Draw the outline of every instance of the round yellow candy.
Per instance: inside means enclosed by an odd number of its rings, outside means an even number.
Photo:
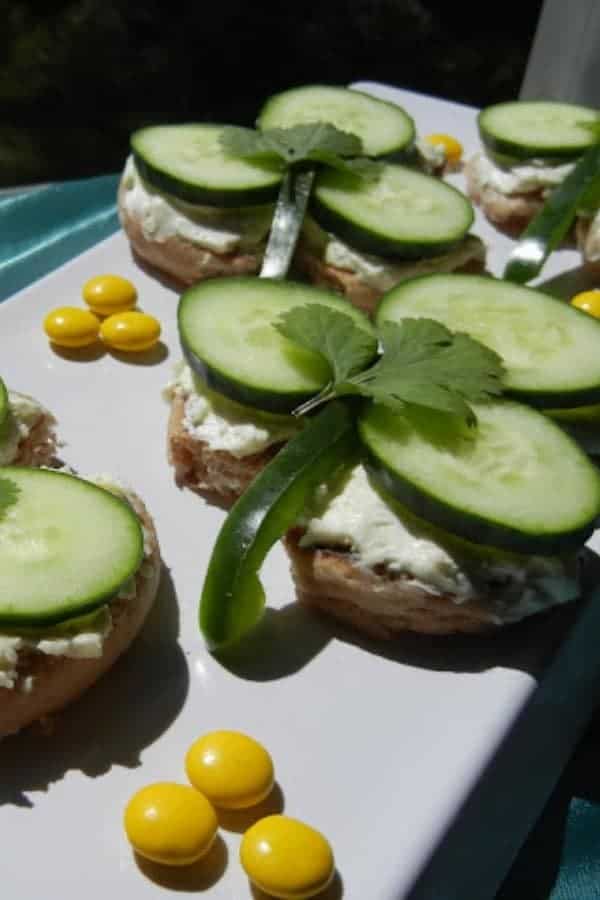
[[[135,851],[145,858],[165,865],[178,866],[189,865],[206,854],[212,845],[217,833],[217,817],[214,809],[206,797],[189,786],[171,782],[158,782],[143,788],[132,797],[125,810],[124,823],[126,834]]]
[[[458,140],[452,136],[447,134],[440,133],[427,135],[425,139],[428,143],[434,146],[442,146],[444,150],[447,160],[450,165],[456,165],[461,159],[463,152],[462,144]]]
[[[270,792],[274,783],[274,769],[271,757],[267,751],[259,742],[241,732],[221,730],[209,733],[198,739],[187,752],[185,762],[187,776],[194,787],[201,791],[218,807],[229,809],[243,809],[260,803]]]
[[[100,323],[96,316],[90,311],[74,307],[61,307],[53,310],[46,315],[43,325],[45,332],[50,340],[58,346],[69,348],[80,348],[93,344],[98,338]]]
[[[302,900],[313,896],[326,888],[334,876],[334,859],[330,845],[321,833],[300,821],[283,815],[271,815],[260,820],[248,829],[241,842],[240,859],[245,872],[256,887],[273,896],[285,900]]]
[[[107,274],[94,277],[86,282],[82,290],[83,299],[94,312],[100,315],[109,315],[131,309],[135,306],[137,299],[137,292],[135,286],[127,279],[117,275]]]
[[[153,316],[137,311],[127,311],[110,316],[103,321],[100,327],[100,335],[105,344],[114,349],[125,352],[137,352],[147,350],[154,346],[158,341],[161,333],[160,323]]]
[[[583,311],[596,318],[600,318],[600,289],[598,290],[590,290],[579,293],[572,298],[570,302],[573,306]]]

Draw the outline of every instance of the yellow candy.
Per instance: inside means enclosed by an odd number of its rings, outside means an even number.
[[[87,281],[82,290],[82,296],[85,301],[94,312],[100,315],[110,315],[131,309],[135,306],[137,299],[136,287],[128,280],[118,275],[107,274],[94,277]]]
[[[447,160],[450,165],[456,165],[461,159],[463,152],[463,148],[461,144],[457,139],[450,135],[441,133],[442,134],[431,134],[426,136],[425,140],[434,146],[439,145],[443,147]]]
[[[589,290],[577,294],[570,300],[570,304],[596,318],[600,318],[600,290]]]
[[[58,346],[69,348],[80,348],[93,344],[98,338],[100,322],[92,312],[74,307],[60,307],[49,312],[44,320],[43,327],[50,340]]]
[[[201,791],[218,807],[229,809],[243,809],[259,803],[270,793],[274,782],[274,769],[271,757],[264,747],[254,739],[242,733],[233,731],[216,731],[207,734],[197,740],[188,751],[185,762],[187,776],[194,787]]]
[[[105,344],[114,349],[126,352],[136,352],[149,349],[155,345],[159,339],[161,332],[160,324],[153,316],[137,311],[127,311],[110,316],[101,323],[100,330],[100,335]]]
[[[175,783],[159,782],[143,788],[132,797],[125,810],[124,823],[126,834],[135,851],[143,857],[165,865],[176,866],[189,865],[206,854],[212,845],[216,836],[218,823],[215,811],[207,798],[189,786]]]
[[[302,900],[313,896],[325,889],[334,876],[334,859],[330,845],[323,835],[311,827],[295,819],[281,815],[271,815],[260,820],[248,829],[243,838],[240,849],[240,861],[246,873],[255,886],[274,897],[284,900]]]

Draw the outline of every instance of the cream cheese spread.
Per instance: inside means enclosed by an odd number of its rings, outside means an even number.
[[[363,465],[357,465],[338,482],[320,486],[310,508],[299,524],[305,529],[300,545],[340,548],[350,552],[356,565],[369,568],[382,565],[391,573],[408,575],[423,591],[450,596],[457,605],[476,598],[489,604],[498,623],[514,621],[555,604],[575,599],[578,593],[576,578],[563,559],[534,556],[522,556],[474,546],[458,540],[418,519],[390,498],[382,495],[371,483]]]
[[[173,378],[165,388],[165,395],[168,400],[176,393],[181,393],[185,399],[183,427],[194,438],[207,444],[210,449],[226,451],[238,459],[260,452],[269,446],[287,440],[300,430],[301,424],[291,416],[275,416],[245,407],[209,390],[194,375],[190,367],[182,361],[176,368]]]
[[[50,656],[59,656],[75,659],[98,658],[102,656],[105,640],[112,628],[112,620],[109,606],[101,607],[97,615],[91,622],[87,617],[85,626],[79,631],[74,623],[73,630],[68,630],[65,622],[64,633],[57,633],[57,629],[50,630],[46,636],[42,632],[34,637],[0,633],[0,688],[19,689],[28,692],[34,689],[34,680],[29,676],[19,679],[18,668],[18,657],[20,652],[34,651]],[[111,476],[103,475],[89,476],[88,480],[127,499],[127,488]],[[153,550],[148,531],[143,526],[144,542],[144,559],[138,572],[142,577],[151,577],[153,573],[153,565],[148,559]],[[134,599],[136,591],[135,577],[122,586],[117,595],[118,599]]]
[[[325,231],[311,218],[307,217],[303,226],[303,237],[311,248],[320,255],[326,264],[355,273],[360,276],[364,283],[382,292],[388,290],[400,282],[409,278],[435,272],[450,272],[472,261],[485,259],[485,248],[481,240],[473,235],[469,235],[456,247],[444,254],[417,260],[398,261],[372,254],[363,253],[351,247],[332,234]]]
[[[588,230],[583,243],[583,253],[585,260],[592,262],[596,262],[600,261],[600,210],[598,210],[595,215],[590,221]]]
[[[127,159],[123,175],[123,201],[125,209],[140,223],[145,239],[163,243],[171,237],[175,236],[218,254],[226,254],[245,249],[255,249],[263,243],[270,228],[273,212],[273,205],[252,206],[241,208],[222,208],[189,204],[158,190],[143,180],[136,168],[134,160],[131,156]]]
[[[9,417],[7,425],[7,431],[0,443],[0,465],[9,465],[16,459],[20,443],[27,438],[32,430],[45,413],[44,408],[30,397],[10,390],[8,394],[9,410]]]
[[[531,160],[526,163],[520,163],[511,167],[504,168],[497,165],[485,153],[481,152],[473,157],[469,164],[470,171],[479,189],[490,188],[504,195],[535,193],[541,190],[545,194],[550,189],[563,182],[565,178],[574,168],[574,163],[564,163],[556,165],[551,165],[541,160]]]

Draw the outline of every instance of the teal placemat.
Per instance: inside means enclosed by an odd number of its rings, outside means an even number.
[[[496,900],[600,900],[600,722],[594,724],[575,755],[505,881]],[[117,230],[119,225],[116,209],[117,174],[44,186],[30,191],[0,196],[0,301],[33,282]],[[496,835],[488,835],[491,841],[498,839]],[[475,896],[463,900],[479,900]]]

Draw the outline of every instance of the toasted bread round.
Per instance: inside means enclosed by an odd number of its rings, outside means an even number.
[[[385,290],[368,284],[358,273],[336,267],[327,263],[305,241],[300,241],[295,254],[295,266],[309,281],[317,286],[332,290],[343,295],[355,306],[371,316],[375,313],[379,301]],[[485,247],[478,237],[471,235],[465,239],[462,251],[455,258],[451,255],[419,261],[417,269],[414,263],[407,263],[407,278],[415,274],[429,274],[433,272],[466,272],[481,273],[485,268]]]
[[[482,185],[477,173],[476,156],[465,164],[464,168],[468,197],[481,208],[487,219],[504,231],[511,235],[517,235],[521,233],[542,207],[544,202],[543,189],[531,192],[506,195],[487,185]]]
[[[129,599],[115,598],[109,605],[113,626],[105,640],[102,656],[98,658],[72,658],[45,654],[36,650],[20,651],[17,664],[18,680],[13,688],[0,687],[0,737],[14,733],[57,712],[75,700],[97,681],[129,646],[141,628],[154,601],[160,580],[161,563],[157,535],[151,518],[143,503],[136,495],[128,493],[127,497],[143,524],[150,550],[135,578],[135,596]],[[31,691],[22,689],[29,677],[32,681]]]
[[[576,222],[575,233],[577,246],[582,255],[584,268],[591,274],[600,277],[600,248],[598,240],[595,247],[590,246],[590,235],[592,219],[585,217],[579,217]]]
[[[218,497],[222,505],[228,507],[242,494],[256,476],[267,464],[281,447],[282,443],[271,444],[262,451],[239,458],[224,450],[214,450],[204,441],[198,439],[184,428],[185,398],[181,393],[175,393],[172,398],[167,437],[167,454],[169,463],[174,467],[176,484],[181,487],[187,487],[201,494]]]
[[[223,276],[234,276],[258,273],[262,260],[262,250],[253,253],[247,252],[220,254],[199,246],[179,236],[175,235],[161,241],[153,240],[146,236],[141,222],[127,208],[125,202],[126,189],[122,178],[118,192],[118,211],[121,224],[136,255],[155,269],[184,285],[190,285],[202,279]]]
[[[408,631],[432,635],[482,632],[495,629],[502,623],[485,604],[474,599],[458,603],[449,596],[424,590],[415,579],[406,574],[391,573],[382,566],[371,569],[355,565],[350,554],[342,550],[319,548],[304,548],[299,545],[304,530],[296,528],[286,534],[284,544],[291,561],[291,569],[298,600],[331,616],[373,638],[391,640],[400,633]]]

